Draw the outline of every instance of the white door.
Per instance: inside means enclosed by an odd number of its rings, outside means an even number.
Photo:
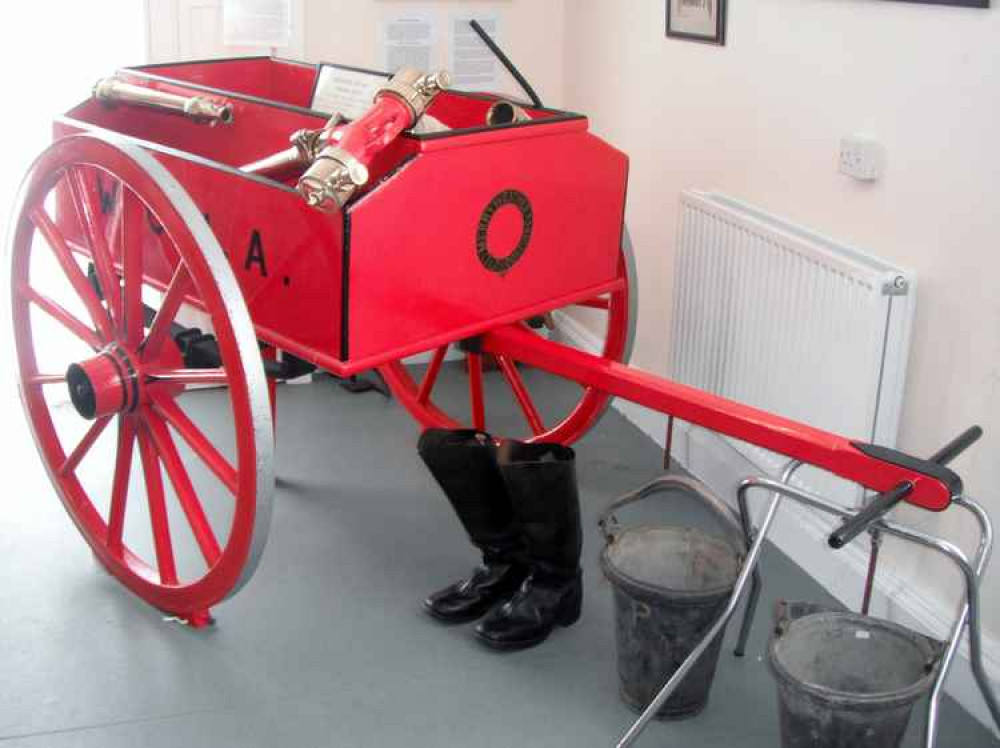
[[[292,41],[290,46],[278,48],[238,46],[225,45],[223,41],[223,12],[224,0],[147,0],[149,59],[153,62],[269,54],[296,59],[304,58],[304,0],[292,0]]]

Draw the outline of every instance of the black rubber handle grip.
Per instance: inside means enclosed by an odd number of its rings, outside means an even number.
[[[828,539],[829,545],[836,550],[842,548],[867,529],[869,525],[880,519],[910,494],[914,487],[910,482],[904,482],[888,492],[878,495],[863,509],[857,514],[845,521],[843,525],[833,532]],[[968,429],[936,452],[927,462],[944,466],[951,462],[982,437],[983,429],[977,425]]]
[[[914,488],[913,484],[909,482],[904,482],[887,492],[877,495],[871,502],[832,533],[828,540],[829,545],[836,550],[842,548],[867,529],[870,524],[880,519],[908,496]]]
[[[960,435],[947,444],[930,457],[928,461],[937,463],[941,465],[947,465],[970,447],[983,436],[983,430],[979,425],[971,427]]]

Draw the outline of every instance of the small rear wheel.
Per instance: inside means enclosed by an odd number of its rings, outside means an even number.
[[[501,353],[495,354],[496,378],[501,377],[523,418],[521,429],[491,425],[487,410],[484,377],[485,355],[474,352],[464,352],[468,391],[468,407],[463,412],[435,400],[434,393],[451,347],[445,346],[434,351],[425,368],[401,361],[390,362],[379,370],[396,397],[423,428],[453,428],[470,427],[490,432],[498,438],[517,438],[532,442],[544,441],[571,444],[583,437],[601,418],[610,404],[610,396],[591,387],[583,387],[570,405],[554,409],[534,398],[527,377],[512,356]],[[623,234],[615,286],[612,291],[547,315],[546,321],[554,320],[575,331],[568,343],[585,347],[611,361],[628,363],[634,341],[637,303],[637,283],[633,250],[627,230]],[[519,326],[529,326],[544,334],[535,324],[520,321]],[[588,317],[584,325],[579,322],[579,312]],[[560,314],[577,310],[572,316]]]
[[[250,317],[227,259],[205,219],[179,183],[151,154],[125,141],[82,135],[57,141],[34,162],[21,188],[10,234],[10,298],[20,394],[38,450],[64,506],[101,563],[131,591],[154,606],[197,625],[208,620],[208,609],[240,589],[254,572],[267,538],[273,487],[273,437],[264,372]],[[187,368],[172,337],[178,313],[187,306],[209,317],[221,357],[217,368]]]

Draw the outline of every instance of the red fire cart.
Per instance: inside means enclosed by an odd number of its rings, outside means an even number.
[[[525,433],[502,436],[573,443],[595,425],[612,397],[620,397],[815,465],[881,493],[868,510],[851,519],[833,542],[843,544],[868,527],[890,528],[883,514],[901,500],[937,512],[963,498],[960,478],[944,466],[956,450],[928,461],[836,436],[627,367],[636,312],[634,266],[624,222],[628,158],[590,133],[584,116],[484,95],[447,91],[447,78],[404,71],[382,85],[369,112],[352,119],[311,109],[323,67],[264,57],[124,68],[97,85],[94,96],[55,120],[53,143],[33,164],[20,194],[10,237],[12,310],[21,396],[41,455],[64,506],[103,565],[133,592],[153,606],[197,625],[210,621],[209,609],[240,589],[254,573],[267,536],[273,489],[273,384],[316,367],[344,378],[377,368],[394,395],[423,426],[489,425],[483,399],[483,361],[495,362],[524,415]],[[552,313],[570,307],[586,307],[604,332],[598,356],[549,339],[545,329]],[[518,366],[534,367],[581,385],[574,407],[555,415],[534,402]],[[449,350],[460,350],[468,363],[469,414],[452,413],[435,399],[435,384]],[[978,659],[977,594],[986,548],[969,577],[968,621]],[[755,563],[767,526],[760,528],[733,605]],[[107,460],[83,460],[101,439],[111,443]],[[404,361],[417,353],[430,355],[421,377]],[[200,389],[225,385],[229,397],[206,399]],[[801,500],[802,491],[765,484]]]

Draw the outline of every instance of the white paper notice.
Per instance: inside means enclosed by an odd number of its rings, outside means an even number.
[[[223,9],[223,41],[225,45],[240,46],[285,47],[291,45],[291,0],[224,0]]]
[[[389,19],[385,23],[385,36],[384,40],[386,69],[393,74],[402,67],[407,66],[423,71],[429,71],[431,67],[432,54],[434,39],[434,24],[431,16],[420,14],[410,14]]]
[[[500,65],[495,56],[469,24],[474,17],[493,40],[500,44],[500,19],[495,15],[480,15],[451,16],[451,71],[455,88],[475,91],[496,92],[500,87]]]
[[[371,108],[375,95],[379,88],[385,85],[387,77],[379,73],[350,70],[324,64],[320,70],[311,108],[329,115],[339,113],[351,120],[359,118]]]

